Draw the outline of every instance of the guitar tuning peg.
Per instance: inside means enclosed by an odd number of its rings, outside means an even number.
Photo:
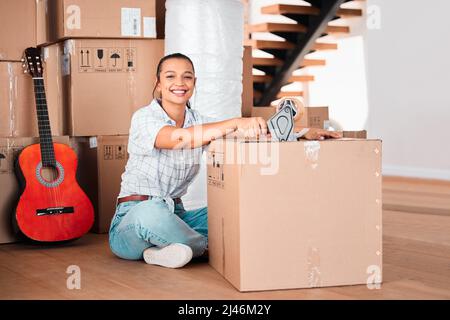
[[[25,59],[23,58],[19,61],[24,62],[25,62]]]
[[[24,70],[24,73],[27,74],[28,72],[28,70]]]

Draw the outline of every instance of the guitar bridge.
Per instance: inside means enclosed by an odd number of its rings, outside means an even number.
[[[38,209],[36,211],[37,216],[55,215],[64,214],[69,214],[74,213],[74,207],[50,207],[52,208]]]

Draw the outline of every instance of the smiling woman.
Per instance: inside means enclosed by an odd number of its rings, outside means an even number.
[[[180,199],[186,192],[189,185],[198,173],[203,147],[213,140],[236,130],[241,130],[248,136],[256,136],[267,133],[266,122],[261,118],[237,118],[216,122],[211,118],[204,117],[190,107],[190,99],[193,94],[196,82],[194,66],[190,58],[180,53],[165,56],[158,64],[155,85],[153,92],[154,98],[150,105],[141,108],[133,114],[130,131],[128,148],[130,156],[122,177],[121,189],[117,202],[116,212],[111,222],[109,243],[112,251],[118,256],[125,259],[139,260],[144,259],[146,263],[175,268],[182,267],[194,257],[203,255],[207,249],[208,238],[207,221],[207,207],[186,212]]]
[[[182,267],[194,257],[202,256],[208,248],[207,208],[186,211],[180,198],[187,192],[187,188],[199,171],[203,148],[213,140],[237,130],[249,137],[256,137],[267,134],[267,125],[263,118],[236,118],[220,121],[200,115],[196,110],[191,109],[189,100],[193,94],[196,82],[194,65],[188,56],[178,53],[165,56],[158,64],[155,85],[153,92],[154,98],[150,105],[141,108],[132,115],[128,150],[130,156],[123,174],[120,193],[117,200],[116,211],[111,223],[109,241],[111,250],[118,256],[125,259],[138,260],[144,259],[146,263],[175,268]]]

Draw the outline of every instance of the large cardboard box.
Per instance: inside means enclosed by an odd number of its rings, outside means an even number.
[[[242,108],[242,117],[250,117],[252,112],[253,102],[253,81],[252,68],[253,70],[252,63],[252,46],[244,46],[243,59],[243,79]]]
[[[77,175],[78,181],[93,203],[95,212],[95,219],[92,231],[99,233],[108,233],[111,221],[115,211],[117,197],[120,191],[121,176],[124,171],[128,156],[127,148],[128,140],[128,136],[97,136],[95,137],[71,137],[71,144],[78,156],[79,164]]]
[[[46,27],[44,22],[45,18],[45,0],[18,0],[14,1],[8,0],[2,0],[0,3],[0,20],[1,24],[0,33],[0,60],[18,61],[22,58],[24,50],[29,47],[33,47],[46,42]]]
[[[240,291],[249,291],[381,283],[382,262],[381,140],[340,140],[281,142],[229,140],[216,140],[210,145],[208,153],[208,203],[209,259],[211,265]]]
[[[164,40],[137,40],[115,39],[106,40],[90,39],[79,39],[64,41],[64,70],[66,106],[68,114],[68,131],[70,136],[87,136],[128,134],[132,113],[141,107],[150,103],[152,99],[152,93],[156,77],[156,68],[159,61],[164,56]]]
[[[34,137],[38,136],[37,115],[32,77],[28,74],[24,74],[21,62],[0,62],[0,137]],[[64,123],[64,112],[62,106],[63,102],[62,91],[62,78],[59,65],[54,63],[45,63],[46,60],[53,60],[58,54],[54,49],[47,52],[44,64],[44,79],[50,123],[53,135],[63,135],[65,130]]]
[[[39,143],[39,138],[34,138],[26,137],[24,138],[0,138],[0,222],[0,244],[15,242],[19,239],[16,230],[14,230],[12,222],[15,211],[15,208],[19,199],[19,188],[17,179],[15,175],[14,166],[14,162],[21,150],[27,146],[35,143]],[[53,137],[53,141],[62,143],[69,144],[69,137]]]
[[[48,42],[54,42],[69,38],[157,38],[156,0],[118,0],[114,1],[108,0],[48,0],[47,14],[48,32]],[[157,12],[161,12],[160,8]]]

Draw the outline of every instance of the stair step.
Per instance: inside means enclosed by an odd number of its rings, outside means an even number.
[[[249,26],[249,31],[252,32],[293,32],[304,33],[308,30],[307,29],[304,25],[298,24],[275,23],[274,23],[259,23],[261,24],[257,24]]]
[[[280,91],[277,95],[277,97],[275,98],[279,99],[285,97],[289,97],[302,96],[304,95],[303,91],[298,91],[282,92]],[[262,97],[262,93],[260,91],[254,90],[253,95],[255,99],[259,99]]]
[[[348,26],[329,26],[331,25],[327,26],[325,33],[331,34],[336,33],[346,33],[344,34],[350,33],[350,27]]]
[[[275,58],[260,58],[252,57],[252,62],[253,66],[279,66],[283,65],[283,61],[279,59]],[[321,59],[304,59],[300,65],[301,67],[312,66],[322,66],[326,65],[326,61]]]
[[[326,64],[326,60],[318,59],[304,59],[300,65],[301,67],[314,66],[325,66]]]
[[[252,57],[252,64],[258,66],[279,66],[283,65],[283,61],[279,59],[275,58],[258,58]]]
[[[259,40],[245,40],[244,45],[252,46],[255,49],[261,49],[259,50],[268,49],[284,49],[286,50],[295,48],[295,44],[285,41],[279,41]]]
[[[293,91],[289,92],[279,92],[277,95],[278,100],[279,98],[288,97],[303,96],[303,92],[301,91]]]
[[[288,81],[289,82],[305,82],[314,81],[314,76],[310,75],[302,75],[298,76],[291,76]],[[253,82],[256,83],[261,83],[270,82],[273,78],[272,76],[268,75],[253,75]]]
[[[314,15],[319,15],[320,13],[320,9],[316,7],[311,6],[299,5],[277,4],[273,4],[275,5],[270,5],[262,7],[261,9],[261,13],[266,14],[276,14],[280,15],[287,14],[291,14]]]
[[[261,83],[270,82],[273,78],[272,76],[266,75],[253,75],[253,82],[256,83]]]
[[[326,43],[316,42],[313,47],[313,50],[336,50],[338,47],[337,43]]]
[[[288,81],[291,82],[306,82],[313,81],[315,80],[314,76],[310,75],[301,75],[299,76],[291,76]]]
[[[337,12],[337,16],[342,17],[358,17],[362,16],[362,10],[360,9],[341,8],[340,8]]]

